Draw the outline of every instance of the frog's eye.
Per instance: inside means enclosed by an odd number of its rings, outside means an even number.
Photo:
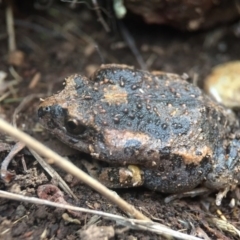
[[[82,134],[86,129],[86,127],[79,123],[80,122],[76,119],[67,119],[66,123],[65,124],[67,131],[72,134]]]

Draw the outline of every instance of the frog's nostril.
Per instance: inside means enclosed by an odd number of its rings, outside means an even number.
[[[41,118],[47,113],[51,110],[50,109],[49,107],[40,107],[38,110],[38,117]]]

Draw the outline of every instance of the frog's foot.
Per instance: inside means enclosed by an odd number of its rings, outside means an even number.
[[[112,188],[126,188],[139,186],[143,185],[144,180],[143,176],[143,172],[136,166],[134,165],[130,165],[126,167],[100,167],[99,165],[90,163],[90,162],[83,160],[82,163],[86,169],[89,174],[90,175],[97,180],[107,187]]]
[[[210,189],[206,188],[202,187],[204,188],[197,188],[191,191],[188,191],[183,193],[173,194],[169,196],[164,199],[165,203],[168,203],[174,200],[183,198],[188,197],[193,197],[198,196],[204,194],[210,194],[212,191]]]

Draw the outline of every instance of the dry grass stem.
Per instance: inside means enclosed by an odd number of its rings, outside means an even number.
[[[11,3],[11,1],[9,1],[7,6],[6,9],[6,20],[7,26],[8,38],[8,42],[9,52],[12,52],[16,50],[16,42],[15,37],[14,22],[13,11]]]
[[[38,162],[43,168],[52,178],[56,180],[58,184],[68,195],[72,197],[76,200],[78,199],[77,197],[72,191],[66,183],[61,177],[47,162],[43,160],[41,156],[40,156],[33,150],[29,148],[29,150]]]
[[[240,231],[230,223],[227,221],[217,218],[209,218],[208,221],[213,224],[219,229],[226,232],[230,233],[230,234],[235,236],[240,237]]]
[[[141,54],[136,45],[135,41],[133,37],[130,33],[127,28],[123,23],[119,21],[119,25],[122,35],[123,38],[125,42],[128,46],[133,54],[135,56],[138,63],[142,70],[147,70],[147,66]]]
[[[121,198],[114,192],[110,190],[100,183],[78,168],[73,164],[53,151],[42,144],[28,135],[15,128],[8,123],[2,119],[0,119],[0,130],[16,138],[21,141],[41,155],[49,159],[54,163],[64,170],[71,174],[85,183],[97,191],[108,199],[112,202],[119,206],[126,214],[134,218],[145,220],[151,220],[136,209],[131,205]]]
[[[26,106],[30,104],[30,102],[37,98],[38,99],[44,97],[44,94],[33,94],[29,95],[25,97],[14,111],[12,119],[13,125],[15,127],[17,127],[17,116],[22,110],[26,108]]]
[[[104,28],[106,32],[110,32],[110,28],[109,27],[105,21],[103,17],[99,6],[97,0],[92,0],[92,3],[94,7],[94,9],[98,18],[98,20],[102,25]]]
[[[9,199],[14,200],[37,204],[45,205],[55,207],[66,209],[74,211],[78,211],[88,213],[94,214],[100,216],[101,216],[110,220],[114,220],[119,225],[126,226],[131,229],[139,230],[143,230],[153,232],[161,235],[165,235],[174,237],[179,239],[190,240],[200,240],[200,238],[199,238],[175,231],[170,229],[163,225],[149,221],[145,220],[128,219],[121,216],[104,212],[77,207],[71,205],[56,203],[46,200],[39,199],[37,198],[24,196],[16,194],[3,191],[0,190],[0,197]]]
[[[13,148],[11,150],[4,160],[2,161],[1,168],[1,178],[5,180],[6,181],[7,179],[8,167],[9,164],[15,155],[22,150],[25,146],[25,144],[21,142],[17,142]]]

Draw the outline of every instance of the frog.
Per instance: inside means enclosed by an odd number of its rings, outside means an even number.
[[[71,147],[88,154],[98,163],[97,167],[89,161],[83,161],[88,173],[106,186],[112,188],[126,188],[143,186],[154,191],[170,194],[180,194],[184,192],[189,192],[202,186],[210,191],[226,191],[233,190],[238,186],[240,178],[240,153],[239,121],[233,111],[225,107],[207,95],[198,87],[187,80],[186,74],[181,75],[159,71],[152,71],[138,70],[131,66],[120,64],[103,64],[89,77],[78,74],[73,74],[65,79],[63,90],[41,101],[37,111],[40,123],[55,136]]]

